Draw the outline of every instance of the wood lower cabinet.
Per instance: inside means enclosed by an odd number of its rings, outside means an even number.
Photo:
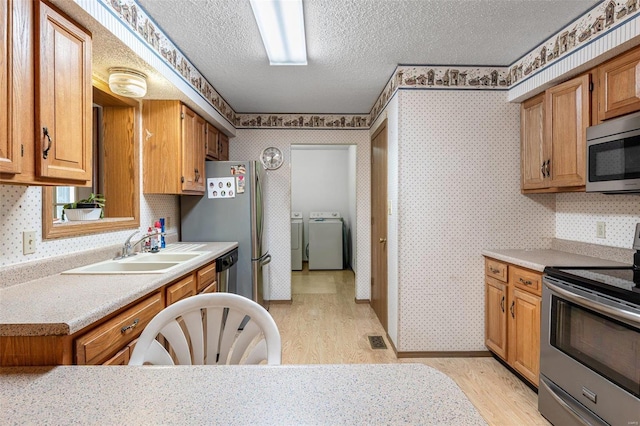
[[[598,103],[598,119],[602,121],[640,110],[640,47],[631,50],[599,66],[597,71],[598,77],[597,83]]]
[[[187,194],[199,195],[204,194],[206,177],[205,172],[205,134],[206,122],[194,112],[179,101],[171,100],[145,100],[143,104],[142,112],[143,118],[143,128],[146,135],[143,145],[143,187],[145,193],[176,194]]]
[[[0,8],[0,34],[2,38],[0,65],[0,183],[39,185],[58,185],[89,186],[92,178],[92,93],[91,66],[92,44],[91,36],[87,31],[47,2],[41,1],[5,0]]]
[[[139,335],[152,318],[164,308],[164,299],[160,291],[136,304],[102,324],[75,339],[76,365],[97,365],[106,361]]]
[[[196,294],[196,278],[194,272],[188,276],[183,278],[176,282],[166,287],[166,305],[168,306],[178,301]]]
[[[72,335],[54,336],[0,336],[0,367],[23,366],[80,365],[125,365],[141,332],[153,317],[168,305],[199,293],[209,293],[217,291],[216,270],[216,261],[214,260],[163,286],[138,300]]]
[[[523,377],[537,387],[539,380],[540,334],[541,290],[542,275],[538,272],[522,268],[486,257],[485,262],[485,342],[487,348],[501,358]],[[490,273],[491,270],[505,270],[505,274]]]
[[[507,284],[492,278],[487,277],[485,281],[485,343],[488,348],[502,358],[507,360],[507,305]]]
[[[213,292],[210,286],[216,284],[217,273],[216,266],[216,261],[213,261],[199,269],[196,274],[197,278],[196,281],[197,285],[196,289],[198,293],[205,292]]]

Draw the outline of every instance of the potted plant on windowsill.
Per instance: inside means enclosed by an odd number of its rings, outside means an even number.
[[[89,197],[72,203],[65,204],[63,207],[63,220],[76,221],[97,220],[105,216],[103,209],[106,201],[104,195],[91,193]]]

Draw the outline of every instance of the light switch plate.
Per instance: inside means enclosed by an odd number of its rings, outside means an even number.
[[[23,234],[23,254],[26,254],[24,255],[35,253],[36,249],[36,244],[35,231],[24,231]]]
[[[597,231],[596,236],[598,238],[602,238],[602,239],[606,238],[606,226],[605,222],[602,222],[600,221],[596,223],[597,227]]]

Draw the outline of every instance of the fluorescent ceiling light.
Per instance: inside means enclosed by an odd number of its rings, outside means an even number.
[[[307,65],[305,33],[302,0],[250,0],[251,6],[260,31],[261,36],[270,61],[270,65]]]

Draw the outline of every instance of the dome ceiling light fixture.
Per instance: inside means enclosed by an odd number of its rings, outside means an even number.
[[[138,71],[122,67],[109,68],[109,86],[112,92],[119,95],[127,97],[138,98],[145,96],[147,90],[146,75]]]

